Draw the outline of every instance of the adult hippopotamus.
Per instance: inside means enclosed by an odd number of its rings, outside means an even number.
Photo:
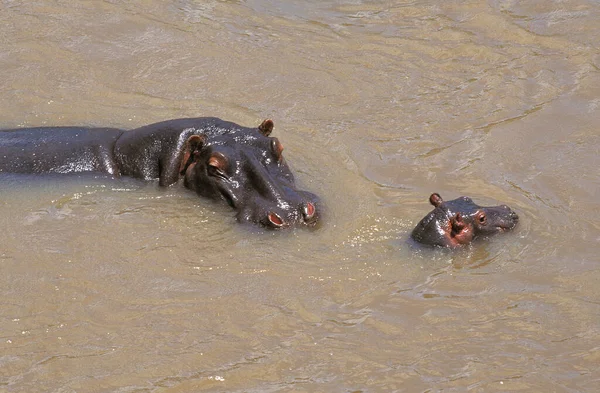
[[[314,194],[296,189],[294,177],[282,155],[283,147],[277,138],[270,137],[274,125],[272,120],[266,120],[256,128],[249,128],[215,118],[186,118],[161,122],[126,131],[114,128],[65,127],[45,127],[4,130],[0,133],[0,172],[33,174],[103,172],[116,177],[129,176],[146,180],[158,179],[160,186],[170,186],[183,178],[183,185],[204,197],[225,201],[236,210],[238,221],[257,223],[274,229],[299,224],[314,224],[318,218],[318,199]]]
[[[444,201],[439,194],[433,193],[428,200],[435,208],[421,220],[411,233],[411,237],[418,242],[427,245],[454,248],[471,243],[475,238],[489,236],[512,229],[518,224],[518,215],[506,205],[491,207],[483,207],[475,204],[471,198],[465,196],[449,201]]]

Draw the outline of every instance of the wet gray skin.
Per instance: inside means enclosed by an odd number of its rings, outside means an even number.
[[[465,196],[449,201],[444,201],[439,194],[435,193],[430,196],[430,202],[435,208],[420,221],[411,233],[412,238],[418,242],[427,245],[454,248],[468,244],[477,238],[486,237],[513,229],[518,224],[518,215],[506,205],[490,207],[485,207],[475,204],[471,198]]]

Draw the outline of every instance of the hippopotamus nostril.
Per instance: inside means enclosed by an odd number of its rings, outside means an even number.
[[[511,211],[510,216],[512,219],[516,221],[520,219],[519,218],[518,214],[513,211]]]
[[[277,214],[273,212],[269,212],[267,216],[269,223],[275,228],[279,228],[283,226],[284,224],[284,222],[282,218]]]
[[[316,209],[313,203],[309,202],[308,202],[303,206],[302,211],[305,221],[310,221],[315,215]]]

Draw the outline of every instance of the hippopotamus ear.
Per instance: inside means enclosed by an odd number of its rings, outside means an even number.
[[[277,138],[273,137],[271,143],[271,149],[273,153],[276,157],[279,162],[281,162],[283,158],[282,153],[284,149],[283,145],[281,143]]]
[[[258,130],[260,131],[262,135],[266,136],[270,135],[274,127],[274,121],[270,119],[266,119],[258,126]]]
[[[432,193],[429,199],[429,200],[431,204],[435,207],[437,207],[443,203],[443,200],[441,196],[437,193]]]
[[[183,151],[183,155],[182,160],[180,166],[180,174],[184,174],[189,165],[196,159],[202,147],[205,143],[206,139],[204,135],[193,135],[188,138],[185,144]]]

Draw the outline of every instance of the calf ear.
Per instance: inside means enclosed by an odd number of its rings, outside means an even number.
[[[183,175],[190,164],[196,160],[202,147],[205,143],[206,139],[204,135],[192,135],[187,140],[184,147],[183,152],[182,160],[180,166],[180,174]]]
[[[274,124],[273,120],[269,119],[265,119],[258,127],[259,131],[265,136],[269,136],[274,128]]]
[[[437,193],[432,193],[429,199],[429,200],[431,204],[435,207],[437,207],[443,203],[443,200],[441,196]]]

